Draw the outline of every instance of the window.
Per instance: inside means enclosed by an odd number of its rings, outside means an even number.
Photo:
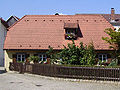
[[[107,54],[100,54],[97,56],[99,57],[97,58],[103,62],[107,62]]]
[[[17,54],[17,61],[24,62],[25,60],[25,54]]]
[[[76,33],[74,29],[67,29],[66,32],[66,34],[70,34],[74,33],[75,34]]]
[[[47,57],[46,58],[46,54],[40,54],[38,55],[40,59],[40,61],[46,61]]]

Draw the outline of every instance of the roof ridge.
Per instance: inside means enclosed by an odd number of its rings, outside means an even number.
[[[100,14],[76,14],[74,15],[26,15],[29,16],[72,16],[85,15],[102,15]]]

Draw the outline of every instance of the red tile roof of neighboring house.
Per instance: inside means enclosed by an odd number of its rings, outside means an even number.
[[[63,48],[63,45],[66,45],[72,41],[70,40],[65,40],[64,33],[65,35],[64,23],[78,23],[82,36],[83,37],[78,37],[78,39],[74,41],[78,46],[80,42],[83,42],[85,44],[89,44],[87,43],[93,42],[95,49],[100,50],[108,50],[110,46],[101,39],[103,36],[107,36],[108,35],[104,33],[104,30],[107,28],[113,28],[111,24],[101,15],[26,15],[15,24],[9,28],[9,31],[7,32],[6,41],[5,39],[4,49],[43,49],[48,49],[49,46],[53,47],[55,49],[59,49]]]
[[[110,22],[113,23],[119,24],[120,22],[120,14],[114,14],[115,22],[111,22],[111,17],[112,19],[111,14],[102,14],[105,19]]]

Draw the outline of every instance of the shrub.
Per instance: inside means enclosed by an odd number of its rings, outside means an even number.
[[[68,44],[68,45],[66,48],[64,45],[64,49],[58,54],[60,54],[60,58],[62,58],[62,64],[66,64],[77,65],[94,65],[95,63],[95,56],[94,47],[92,43],[91,43],[87,46],[86,44],[85,47],[81,41],[80,46],[76,46],[74,42],[74,40],[72,44]]]
[[[41,59],[37,56],[30,56],[28,59],[31,61],[35,62],[33,63],[38,63],[40,60]]]

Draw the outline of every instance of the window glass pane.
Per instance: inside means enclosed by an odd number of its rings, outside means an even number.
[[[40,61],[42,61],[42,58],[40,58]]]
[[[43,61],[46,61],[46,58],[43,58]]]
[[[22,61],[25,61],[25,58],[22,58]]]
[[[71,33],[73,33],[73,30],[71,30]]]
[[[99,60],[102,60],[102,58],[99,58]]]
[[[103,59],[104,60],[106,60],[105,56]]]
[[[24,53],[22,56],[23,57],[25,57]]]
[[[21,58],[17,58],[18,61],[21,61]]]
[[[46,57],[46,55],[43,55],[43,57]]]
[[[69,29],[68,32],[69,33],[70,33]]]
[[[39,55],[40,58],[42,58],[42,55]]]
[[[99,55],[99,57],[102,57],[102,55]]]
[[[21,57],[21,55],[16,55],[19,57]]]
[[[106,55],[103,55],[103,57],[106,57]]]

